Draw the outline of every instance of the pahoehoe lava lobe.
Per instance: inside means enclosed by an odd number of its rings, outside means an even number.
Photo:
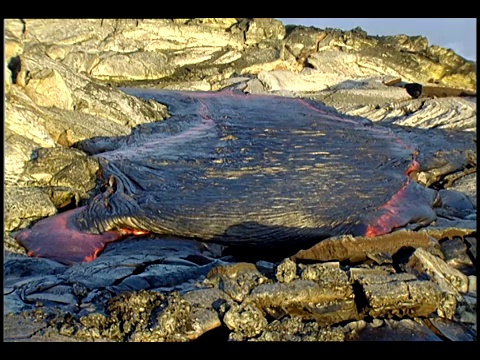
[[[33,255],[52,258],[64,262],[87,261],[96,257],[106,243],[120,239],[126,233],[158,233],[234,245],[275,247],[311,244],[331,236],[346,234],[373,236],[387,233],[411,223],[427,224],[436,218],[432,208],[436,192],[410,180],[408,174],[416,169],[415,148],[400,140],[390,129],[361,118],[346,117],[313,101],[283,97],[246,95],[229,91],[216,93],[159,91],[124,89],[143,98],[151,98],[168,105],[172,116],[165,121],[140,126],[127,138],[102,140],[118,142],[106,152],[95,151],[94,140],[83,144],[99,161],[103,170],[103,176],[110,184],[106,191],[96,196],[86,207],[45,219],[16,237]]]

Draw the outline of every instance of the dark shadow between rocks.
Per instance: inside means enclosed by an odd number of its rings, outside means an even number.
[[[236,261],[252,262],[254,263],[262,260],[275,263],[293,255],[303,249],[307,249],[324,240],[338,233],[348,233],[355,236],[366,232],[366,226],[362,224],[341,226],[337,229],[333,229],[326,226],[313,229],[303,229],[300,227],[270,226],[264,225],[254,222],[246,222],[229,227],[221,236],[209,239],[207,243],[212,243],[225,244],[226,247],[222,253],[223,256],[233,256]],[[242,240],[237,234],[243,234]],[[229,242],[228,239],[233,237],[235,239]]]
[[[7,68],[11,71],[12,83],[15,84],[17,83],[17,76],[21,69],[21,61],[20,56],[14,56],[16,57],[12,57],[7,66],[9,67]]]

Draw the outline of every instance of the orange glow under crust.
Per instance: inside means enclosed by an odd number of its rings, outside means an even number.
[[[386,234],[397,228],[405,225],[408,220],[404,214],[403,216],[400,209],[408,204],[406,189],[412,180],[408,179],[406,182],[398,192],[394,194],[390,200],[379,208],[381,210],[385,210],[385,214],[382,215],[377,219],[375,224],[369,224],[364,237],[373,237]],[[413,155],[412,161],[405,172],[408,177],[411,173],[419,171],[420,165],[416,158],[417,154],[416,151]]]
[[[411,173],[419,171],[420,167],[420,165],[416,159],[414,158],[412,161],[412,162],[406,172],[406,174],[408,177]]]
[[[123,235],[147,235],[151,233],[148,231],[136,229],[129,229],[123,228],[118,231]]]
[[[146,235],[150,234],[150,232],[142,230],[134,229],[129,229],[123,228],[117,231],[121,236],[118,240],[119,240],[129,235]],[[96,259],[99,255],[104,249],[108,242],[105,242],[102,246],[94,250],[94,253],[91,255],[87,255],[84,259],[85,262],[90,262]]]
[[[17,241],[28,249],[28,255],[32,257],[43,257],[69,264],[80,262],[90,262],[96,259],[108,243],[118,241],[129,235],[147,235],[151,232],[138,229],[130,229],[124,228],[113,231],[108,231],[101,234],[91,234],[82,232],[75,228],[74,223],[70,219],[86,208],[82,207],[39,221],[30,229],[20,232],[16,237]],[[389,233],[394,229],[404,226],[409,222],[412,207],[417,206],[408,188],[411,181],[408,176],[421,168],[416,158],[417,154],[412,148],[386,129],[371,129],[380,134],[387,133],[395,137],[395,141],[413,153],[413,158],[406,171],[406,181],[400,190],[396,193],[383,205],[376,209],[380,215],[368,225],[364,236],[373,237]],[[200,124],[182,133],[160,141],[180,141],[184,138],[206,131],[214,127],[215,123],[210,116],[208,107],[202,103],[198,111],[203,120]],[[316,108],[302,99],[297,99],[304,105],[320,113],[324,117],[331,120],[363,125],[356,120],[335,115]],[[203,93],[199,92],[193,95],[197,98],[219,96],[214,93]],[[231,90],[222,91],[223,96],[243,96],[235,93]],[[108,197],[101,193],[98,199],[105,199],[105,206],[108,207]],[[100,168],[98,176],[104,180],[104,170]],[[125,150],[121,155],[128,155],[129,150]],[[115,191],[113,185],[109,190],[113,193]],[[155,142],[148,144],[154,149]]]
[[[373,237],[390,233],[394,229],[405,225],[402,220],[402,217],[398,215],[400,215],[400,210],[398,205],[405,201],[405,190],[411,180],[408,180],[406,184],[395,194],[392,197],[389,201],[380,207],[380,209],[386,210],[386,213],[378,218],[375,224],[369,224],[366,231],[365,236],[368,237]]]
[[[92,255],[88,255],[84,258],[84,262],[90,262],[96,259],[101,251],[103,251],[103,250],[105,246],[104,247],[95,249],[94,253]]]
[[[28,256],[33,257],[40,257],[52,259],[67,264],[71,264],[86,261],[88,262],[96,259],[108,243],[114,242],[122,239],[128,235],[144,235],[149,233],[147,231],[132,229],[124,229],[113,231],[108,231],[101,234],[93,234],[82,232],[75,228],[69,221],[74,215],[85,209],[85,207],[81,207],[42,220],[36,223],[32,228],[24,230],[16,235],[15,239],[28,250]]]

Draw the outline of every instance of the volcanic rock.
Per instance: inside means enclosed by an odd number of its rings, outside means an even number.
[[[199,18],[195,19],[5,19],[5,68],[4,341],[192,341],[204,338],[229,341],[350,341],[369,340],[476,341],[476,150],[459,149],[458,144],[476,136],[476,65],[449,50],[432,45],[422,36],[371,36],[358,28],[347,31],[298,26],[285,26],[276,19]],[[401,229],[375,238],[344,236],[330,238],[277,262],[254,252],[255,261],[243,261],[241,254],[223,246],[152,235],[133,236],[107,246],[101,256],[92,262],[68,266],[48,259],[27,257],[27,251],[14,241],[15,232],[57,212],[84,205],[107,186],[97,178],[99,167],[93,155],[117,149],[135,129],[169,118],[169,109],[158,101],[141,99],[116,88],[120,85],[156,89],[217,91],[228,87],[251,94],[278,95],[320,101],[345,115],[362,117],[392,129],[402,141],[422,139],[424,152],[417,155],[420,168],[410,177],[440,195],[435,199],[434,221],[422,228]],[[419,98],[411,98],[404,84],[420,84]]]

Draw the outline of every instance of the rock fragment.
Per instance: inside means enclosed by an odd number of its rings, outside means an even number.
[[[223,320],[229,329],[233,331],[231,338],[238,341],[242,337],[250,338],[259,335],[268,323],[263,312],[259,308],[254,305],[246,303],[239,305],[234,304],[226,313]]]
[[[207,283],[213,284],[223,291],[236,301],[241,302],[245,299],[256,286],[269,282],[267,278],[258,271],[254,264],[244,263],[238,263],[231,265],[216,267],[207,275]]]
[[[74,101],[71,91],[58,71],[50,69],[43,69],[39,71],[29,74],[29,80],[25,88],[26,93],[34,100],[37,105],[48,107],[52,106],[66,110],[73,110]]]
[[[424,281],[418,280],[410,274],[391,274],[387,273],[381,274],[374,272],[372,275],[365,272],[359,276],[354,271],[353,276],[361,287],[363,293],[365,297],[366,303],[362,312],[374,318],[390,317],[394,316],[399,318],[408,317],[414,318],[415,317],[427,316],[439,310],[443,313],[447,309],[449,318],[453,317],[453,313],[451,309],[450,299],[447,294],[443,293],[438,285],[429,281]],[[456,303],[452,305],[455,307]]]
[[[424,272],[430,275],[435,282],[438,283],[443,290],[456,296],[458,300],[462,299],[460,294],[465,294],[468,290],[468,277],[456,269],[451,267],[443,260],[429,253],[423,249],[418,248],[411,257],[408,263],[408,267],[410,271],[419,273]]]
[[[466,275],[470,275],[476,273],[476,270],[474,265],[468,254],[468,250],[467,246],[461,238],[457,237],[455,238],[446,240],[441,243],[442,250],[445,255],[445,260],[447,264],[460,271]]]
[[[280,320],[275,320],[268,324],[259,336],[248,341],[273,341],[277,342],[282,341],[286,341],[290,342],[295,341],[345,341],[345,335],[342,326],[330,327],[321,327],[316,321],[304,321],[301,317],[295,316],[291,317],[285,317]]]
[[[317,283],[316,281],[299,279],[288,283],[263,284],[255,288],[245,300],[245,302],[254,304],[271,316],[278,319],[287,314],[291,316],[297,315],[305,319],[315,319],[319,324],[326,325],[335,324],[347,320],[356,320],[358,317],[353,290],[351,286],[348,282],[340,283],[334,281],[330,282]]]
[[[365,237],[355,237],[348,235],[329,238],[320,242],[309,249],[299,251],[299,252],[291,257],[292,260],[301,261],[309,260],[324,261],[343,261],[347,260],[353,263],[363,261],[369,258],[371,254],[382,253],[392,256],[402,248],[408,247],[415,248],[425,248],[436,254],[441,253],[439,242],[424,232],[416,232],[408,230],[398,230],[389,234],[378,236],[373,238]]]
[[[276,277],[277,281],[285,283],[288,283],[292,281],[296,278],[297,272],[297,267],[295,262],[289,259],[286,259],[280,263],[277,267],[276,272]]]

